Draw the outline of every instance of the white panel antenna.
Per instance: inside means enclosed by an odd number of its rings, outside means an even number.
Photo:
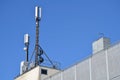
[[[24,44],[28,44],[29,42],[29,36],[30,35],[26,34],[24,36]]]
[[[20,67],[20,74],[22,74],[26,72],[28,67],[28,62],[22,61]]]
[[[42,15],[42,11],[41,7],[36,6],[35,9],[35,19],[39,18],[40,20]]]
[[[28,55],[29,43],[29,36],[30,35],[26,34],[24,36],[24,42],[25,46],[24,49],[26,53],[26,60],[28,63],[29,58],[28,57],[29,53]]]
[[[34,68],[35,66],[35,62],[31,62],[30,65],[30,69]]]

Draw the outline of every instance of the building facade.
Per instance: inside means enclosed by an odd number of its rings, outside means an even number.
[[[21,77],[28,73],[29,73],[29,71],[26,73],[22,75],[17,77],[15,80],[120,80],[120,43],[119,43],[112,45],[110,44],[110,40],[107,38],[103,37],[97,40],[98,41],[93,42],[93,51],[92,55],[87,58],[84,60],[64,70],[60,71],[59,70],[57,71],[53,71],[55,69],[50,69],[50,71],[47,75],[43,74],[42,75],[47,77],[43,77],[45,78],[40,77],[41,73],[41,69],[39,67],[39,70],[35,70],[37,69],[35,68],[32,70],[37,72],[32,72],[32,75],[27,75],[32,77],[28,78],[30,79],[19,78]],[[35,75],[36,73],[37,77],[35,78],[34,74]],[[49,70],[49,68],[46,68],[46,70]],[[31,78],[34,77],[34,79]],[[52,71],[54,72],[53,74]]]
[[[67,69],[62,71],[59,73],[45,79],[43,80],[120,80],[120,43],[119,43],[112,45],[110,44],[110,40],[107,38],[104,37],[99,39],[93,43],[93,52],[91,56],[84,60],[78,63]]]

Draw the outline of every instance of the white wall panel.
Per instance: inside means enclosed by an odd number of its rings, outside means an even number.
[[[57,74],[51,77],[51,80],[61,80],[61,74],[59,74],[61,73]]]
[[[75,79],[80,80],[90,80],[90,74],[89,70],[90,72],[89,67],[89,59],[86,60],[78,64],[77,63],[76,72],[77,77],[76,75],[77,78]]]
[[[120,75],[120,44],[119,44],[117,45],[116,45],[112,47],[109,49],[108,50],[108,61],[109,69],[110,79],[118,75]]]
[[[105,53],[106,52],[102,51],[98,53],[93,56],[92,55],[91,62],[91,66],[92,76],[92,80],[107,80],[107,76],[106,65],[106,60]]]
[[[63,80],[75,80],[75,66],[72,67],[68,69],[63,72]]]

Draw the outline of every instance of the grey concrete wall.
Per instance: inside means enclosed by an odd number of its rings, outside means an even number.
[[[79,63],[78,63],[71,67],[59,73],[45,79],[43,80],[120,80],[120,43],[117,44],[105,50],[103,50],[97,53],[92,55],[92,57],[90,57],[87,59]]]
[[[51,80],[61,80],[61,74],[59,74],[61,73],[57,74],[52,77],[51,76]]]
[[[92,80],[107,80],[107,76],[105,75],[107,75],[106,66],[106,62],[105,51],[100,51],[102,52],[95,54],[96,55],[92,56],[91,61],[91,68],[92,72],[91,70],[92,76]]]
[[[120,78],[119,74],[120,76],[120,44],[118,44],[114,46],[109,49],[108,50],[108,61],[109,69],[109,73],[110,79],[114,78],[114,79],[117,80],[117,78],[115,79],[115,77],[119,76],[118,77]],[[120,80],[119,78],[118,80]]]
[[[90,80],[90,76],[89,63],[89,59],[86,60],[76,65],[76,80],[81,80],[79,79],[86,80]]]
[[[68,69],[63,72],[63,80],[74,80],[75,78],[75,66],[72,67]]]

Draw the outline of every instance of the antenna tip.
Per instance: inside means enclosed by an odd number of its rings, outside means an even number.
[[[40,18],[41,20],[41,7],[37,6],[35,8],[35,19],[36,19]]]
[[[25,45],[27,43],[29,43],[29,36],[30,35],[26,34],[24,36],[24,41]]]

